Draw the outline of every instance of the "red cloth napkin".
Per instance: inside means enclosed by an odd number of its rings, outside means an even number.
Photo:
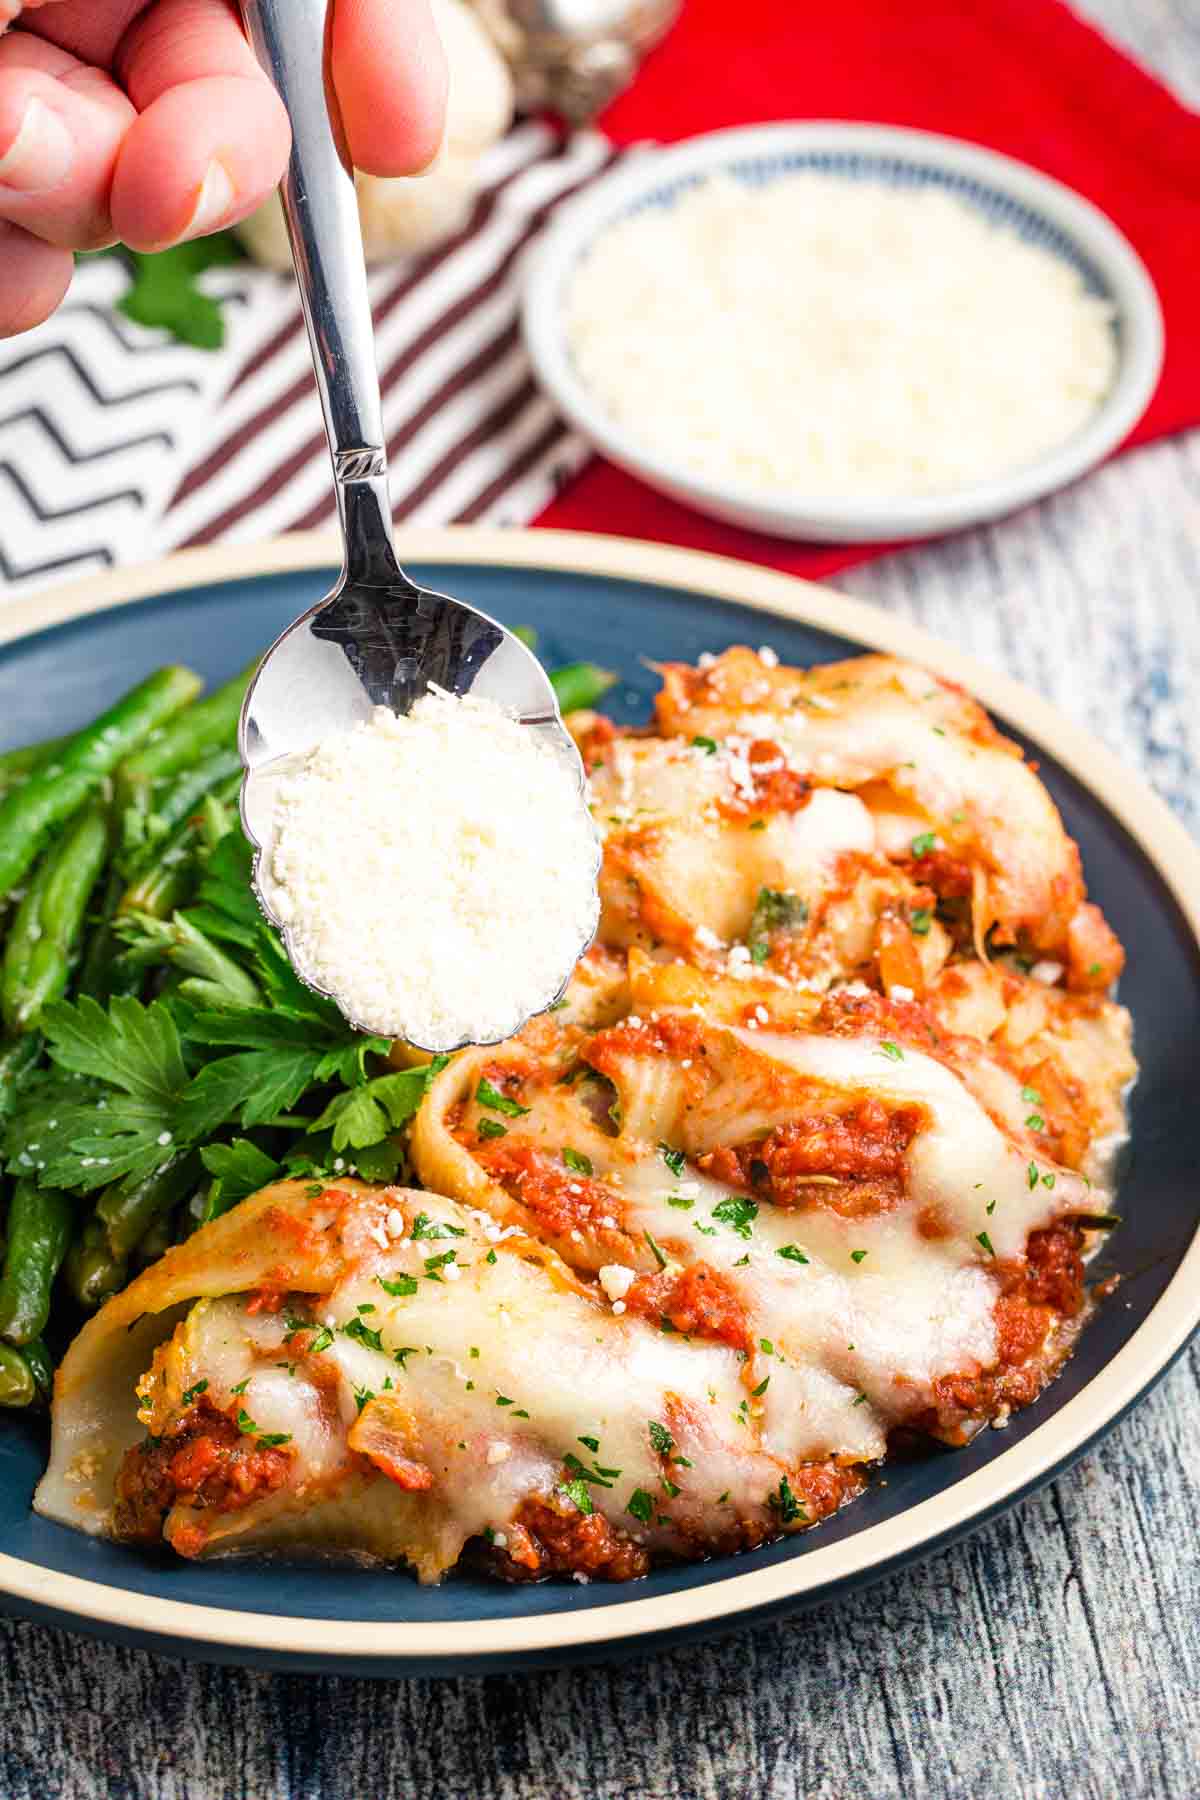
[[[1138,249],[1156,282],[1166,321],[1166,362],[1156,395],[1126,447],[1200,422],[1200,117],[1059,0],[839,0],[823,7],[776,0],[686,0],[680,23],[598,123],[619,145],[649,138],[667,142],[721,127],[778,119],[833,118],[913,126],[957,135],[1019,157],[1077,189],[1108,213]],[[539,525],[608,532],[708,549],[815,578],[878,554],[887,546],[797,544],[713,521],[664,497],[597,456],[534,522]]]

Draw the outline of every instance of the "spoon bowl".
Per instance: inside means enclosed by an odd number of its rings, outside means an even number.
[[[246,694],[238,743],[245,770],[241,799],[242,823],[254,850],[253,881],[259,904],[280,931],[296,971],[316,992],[327,993],[297,958],[295,940],[275,905],[271,871],[280,784],[320,742],[369,721],[377,706],[405,715],[432,685],[457,697],[469,695],[494,702],[537,734],[572,775],[585,811],[585,774],[546,673],[527,647],[500,623],[460,600],[417,585],[404,573],[394,551],[387,474],[387,452],[354,182],[331,105],[325,64],[329,0],[242,0],[242,16],[258,58],[280,92],[292,122],[293,142],[282,197],[330,447],[345,557],[343,571],[333,590],[290,625],[269,648]],[[423,1048],[445,1050],[512,1035],[530,1015],[527,1010],[502,1034]],[[590,924],[562,977],[557,999],[598,922],[598,898]],[[593,884],[600,868],[600,843],[594,830]]]

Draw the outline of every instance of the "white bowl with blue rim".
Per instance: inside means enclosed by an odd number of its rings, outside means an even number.
[[[1163,359],[1163,319],[1152,279],[1135,250],[1107,216],[1071,189],[1012,158],[942,135],[889,126],[813,121],[724,130],[662,149],[638,152],[564,208],[529,263],[522,317],[526,342],[538,379],[571,424],[602,454],[653,487],[713,517],[790,538],[830,541],[886,541],[935,534],[998,517],[1064,486],[1097,465],[1121,443],[1140,419],[1156,388]],[[706,477],[649,447],[610,416],[574,366],[567,330],[567,296],[576,267],[609,226],[650,206],[669,207],[688,189],[717,174],[756,186],[803,171],[816,171],[852,181],[879,181],[893,187],[938,187],[976,208],[985,218],[1054,253],[1077,270],[1087,289],[1110,305],[1117,353],[1115,376],[1103,399],[1081,427],[1048,452],[993,477],[928,493],[889,496],[785,494]]]

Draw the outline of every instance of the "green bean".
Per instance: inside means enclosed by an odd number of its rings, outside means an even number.
[[[76,1212],[68,1196],[57,1189],[40,1188],[31,1179],[17,1181],[10,1204],[7,1247],[0,1285],[0,1337],[21,1347],[42,1333],[49,1317],[52,1286],[67,1251]]]
[[[116,774],[116,797],[119,810],[131,807],[144,813],[150,813],[153,784],[190,766],[216,750],[234,747],[240,714],[247,686],[257,666],[257,661],[213,693],[177,715],[170,724],[125,759]]]
[[[13,1042],[0,1045],[0,1123],[11,1114],[23,1079],[35,1065],[41,1053],[42,1041],[38,1035],[31,1033]]]
[[[155,845],[152,859],[124,891],[117,910],[118,916],[136,912],[163,919],[187,901],[195,884],[196,869],[195,854],[207,842],[210,804],[222,804],[237,793],[241,781],[240,764],[238,772],[221,781],[204,798],[199,811],[188,816],[169,837]]]
[[[44,1342],[40,1337],[22,1346],[21,1351],[32,1374],[40,1396],[50,1399],[53,1387],[54,1363]]]
[[[110,868],[97,914],[93,915],[82,964],[75,979],[75,993],[93,998],[104,1007],[114,995],[137,994],[142,986],[142,972],[125,969],[119,962],[120,951],[113,929],[114,915],[127,883],[117,868]]]
[[[134,1253],[138,1263],[144,1265],[158,1260],[175,1241],[176,1215],[174,1208],[168,1207],[154,1218],[138,1243]]]
[[[260,988],[238,963],[194,925],[185,913],[177,912],[167,921],[147,915],[127,914],[117,923],[117,933],[129,946],[124,959],[131,967],[169,965],[180,977],[178,992],[206,1007],[252,1007],[263,1003]]]
[[[199,678],[188,670],[174,665],[160,670],[132,690],[100,717],[71,737],[52,762],[36,769],[25,782],[0,801],[0,900],[7,896],[33,864],[52,830],[79,809],[92,792],[150,733],[192,699],[200,686]]]
[[[95,1215],[105,1229],[108,1245],[114,1259],[126,1260],[158,1218],[169,1211],[194,1185],[200,1165],[194,1156],[176,1156],[167,1165],[132,1185],[125,1181],[116,1182],[103,1192],[96,1204]]]
[[[107,857],[109,832],[106,808],[93,802],[77,816],[45,853],[32,878],[7,936],[0,984],[0,1004],[6,1029],[12,1035],[20,1035],[35,1026],[44,1006],[65,993],[72,956],[82,929],[87,903]]]
[[[84,1310],[94,1311],[108,1298],[120,1290],[127,1277],[127,1263],[113,1256],[103,1223],[94,1217],[89,1219],[69,1250],[64,1267],[64,1275],[69,1289]]]
[[[0,1407],[17,1409],[29,1407],[38,1396],[38,1382],[27,1356],[15,1347],[0,1342]]]
[[[165,793],[157,797],[152,810],[146,813],[133,809],[127,810],[122,821],[125,834],[124,853],[130,877],[139,874],[152,865],[160,842],[201,808],[210,790],[241,774],[240,756],[235,747],[215,749],[176,777]]]
[[[51,761],[62,750],[69,740],[65,738],[56,738],[0,752],[0,793],[6,792],[10,788],[21,784],[40,766]]]
[[[579,662],[551,671],[549,677],[563,714],[595,706],[598,701],[618,680],[617,674],[589,662]]]

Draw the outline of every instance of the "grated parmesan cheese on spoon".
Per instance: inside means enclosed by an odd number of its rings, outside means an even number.
[[[1021,466],[1062,443],[1088,420],[1112,384],[1118,360],[1110,307],[1067,262],[946,192],[803,172],[755,188],[720,175],[691,187],[670,207],[650,206],[604,230],[574,271],[567,297],[567,334],[577,373],[612,419],[650,450],[713,481],[799,495],[900,496],[947,490]]]
[[[378,707],[369,721],[322,741],[279,786],[271,867],[263,872],[271,905],[287,931],[290,955],[303,976],[328,993],[360,1028],[436,1050],[501,1039],[553,1002],[597,923],[597,840],[574,771],[537,734],[487,698],[457,697],[433,688],[403,717]]]

